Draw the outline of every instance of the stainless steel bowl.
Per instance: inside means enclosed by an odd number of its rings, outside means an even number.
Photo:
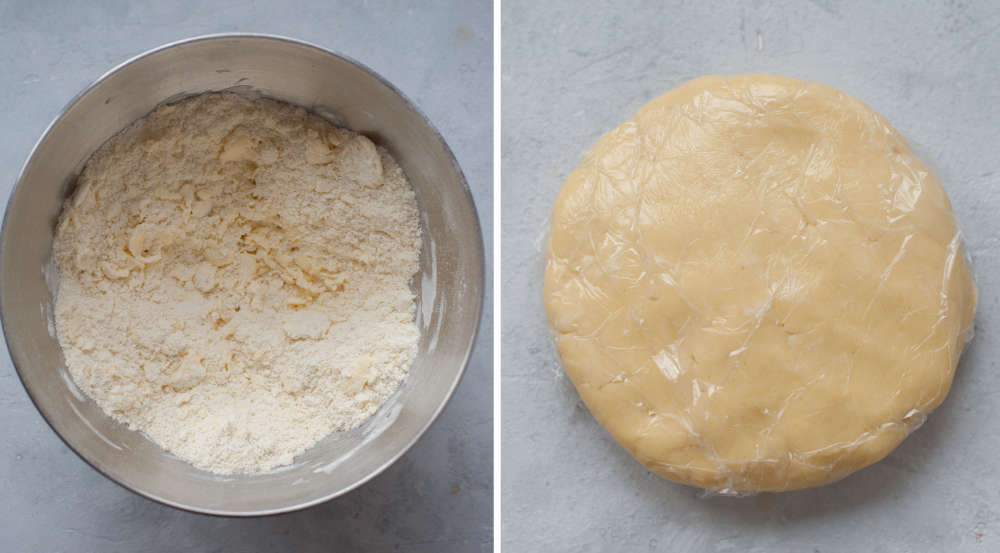
[[[317,504],[352,490],[385,469],[411,447],[441,412],[463,374],[479,324],[483,298],[483,246],[476,211],[464,177],[446,143],[420,111],[389,83],[357,62],[312,45],[281,37],[243,34],[199,37],[162,46],[117,66],[76,97],[45,131],[25,164],[8,203],[0,239],[0,313],[9,351],[25,388],[47,422],[76,453],[106,476],[139,494],[174,507],[211,514],[250,516],[285,512]],[[223,477],[199,470],[169,454],[140,434],[114,421],[75,387],[66,369],[61,349],[53,337],[52,298],[46,278],[55,224],[69,187],[89,156],[110,137],[163,102],[198,93],[236,88],[304,106],[366,135],[388,148],[403,168],[413,186],[422,215],[423,247],[420,272],[415,279],[421,335],[419,353],[401,389],[359,430],[331,435],[297,458],[293,465],[262,474]]]

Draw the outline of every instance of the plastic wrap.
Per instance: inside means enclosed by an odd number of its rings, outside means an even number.
[[[667,479],[723,493],[787,490],[826,484],[879,460],[900,443],[947,395],[960,354],[971,333],[977,295],[950,204],[941,184],[885,119],[851,96],[823,85],[771,75],[697,78],[648,103],[628,122],[602,137],[567,180],[553,209],[544,290],[548,318],[565,369],[596,419],[645,466]]]

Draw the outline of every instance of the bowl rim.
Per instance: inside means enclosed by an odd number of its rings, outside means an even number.
[[[411,111],[420,117],[442,146],[459,177],[462,191],[472,209],[474,229],[477,237],[474,246],[479,263],[479,293],[475,300],[475,317],[472,331],[458,370],[451,382],[443,400],[410,440],[382,464],[348,486],[303,502],[265,509],[239,510],[208,508],[175,501],[127,484],[83,454],[61,433],[24,379],[18,352],[11,348],[11,342],[8,337],[4,294],[0,294],[0,321],[9,356],[19,379],[29,398],[46,423],[68,448],[92,468],[113,482],[136,494],[164,505],[193,513],[229,517],[252,517],[276,515],[306,509],[344,495],[362,486],[383,472],[414,447],[438,418],[452,398],[466,371],[481,328],[485,296],[485,253],[482,229],[476,205],[464,173],[453,152],[440,132],[421,109],[399,89],[371,68],[351,57],[313,43],[277,34],[245,32],[233,32],[198,35],[162,44],[122,61],[105,72],[73,96],[48,124],[25,158],[9,195],[0,229],[0,289],[5,288],[4,271],[8,216],[11,210],[11,200],[22,187],[25,174],[39,147],[47,138],[57,123],[85,96],[104,81],[133,63],[168,49],[204,41],[240,39],[275,41],[306,47],[343,60],[373,77],[399,97]]]

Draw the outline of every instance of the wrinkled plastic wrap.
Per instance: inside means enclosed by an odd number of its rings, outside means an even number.
[[[852,97],[824,85],[771,76],[749,75],[730,78],[704,77],[682,85],[642,107],[633,118],[601,138],[566,181],[552,213],[544,293],[549,320],[564,367],[596,419],[647,468],[668,479],[722,493],[789,490],[826,484],[881,459],[904,439],[947,394],[962,348],[971,335],[977,296],[950,204],[940,183],[885,119]]]

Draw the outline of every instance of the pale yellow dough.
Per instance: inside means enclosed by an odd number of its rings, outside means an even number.
[[[654,100],[596,144],[564,184],[553,209],[544,293],[545,303],[563,365],[596,419],[645,466],[669,480],[724,492],[781,491],[826,484],[883,458],[945,398],[973,321],[977,297],[948,198],[940,183],[884,118],[853,97],[824,85],[768,75],[698,78]]]

